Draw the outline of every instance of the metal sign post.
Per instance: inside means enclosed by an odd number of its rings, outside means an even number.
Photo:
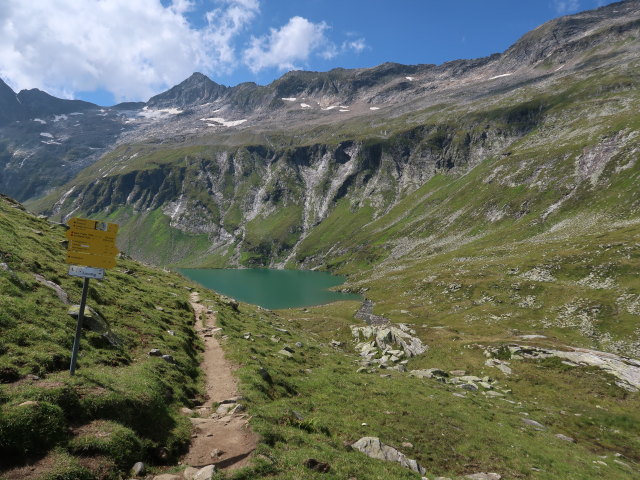
[[[78,315],[70,365],[70,376],[75,373],[89,284],[90,278],[102,279],[104,275],[104,268],[111,268],[116,266],[115,256],[119,253],[115,245],[118,228],[118,224],[106,223],[87,219],[73,218],[68,221],[69,229],[65,235],[69,241],[66,262],[72,264],[69,269],[69,275],[84,278],[82,294]]]
[[[90,278],[84,277],[83,287],[79,313],[78,314],[75,337],[72,350],[72,354],[70,366],[70,375],[74,375],[76,367],[77,357],[78,353],[82,327],[84,315],[84,309],[85,309],[89,283]]]

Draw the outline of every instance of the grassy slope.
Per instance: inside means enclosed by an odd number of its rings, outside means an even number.
[[[39,275],[62,286],[73,302],[79,302],[82,280],[67,275],[63,249],[64,228],[31,215],[4,199],[0,199],[0,262],[6,263],[8,269],[0,269],[0,377],[0,468],[20,464],[25,460],[38,461],[38,473],[47,478],[92,478],[92,471],[102,478],[118,478],[118,471],[142,459],[155,463],[173,460],[188,444],[191,424],[176,412],[178,406],[191,403],[199,391],[197,340],[192,327],[193,319],[183,277],[119,258],[117,267],[107,273],[103,281],[92,280],[87,304],[103,315],[122,342],[120,347],[111,346],[101,335],[85,329],[81,343],[77,374],[71,378],[67,371],[76,323],[53,290],[37,282],[34,275]],[[152,347],[174,356],[176,365],[146,354]],[[38,403],[20,406],[25,400]]]

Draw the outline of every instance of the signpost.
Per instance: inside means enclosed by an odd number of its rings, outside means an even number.
[[[67,224],[70,228],[66,233],[66,237],[69,241],[66,262],[72,264],[69,269],[69,275],[84,278],[82,294],[78,316],[70,366],[70,374],[74,375],[76,366],[89,282],[90,278],[100,279],[104,277],[104,268],[114,268],[116,264],[115,257],[119,252],[115,244],[118,228],[117,224],[101,222],[89,219],[71,218]]]

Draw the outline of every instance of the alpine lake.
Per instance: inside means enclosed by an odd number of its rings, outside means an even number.
[[[180,273],[189,279],[198,283],[207,288],[240,301],[257,305],[269,309],[276,309],[297,308],[325,304],[337,301],[348,300],[362,300],[361,295],[334,291],[328,289],[343,284],[345,278],[325,272],[297,270],[256,269],[179,269]]]

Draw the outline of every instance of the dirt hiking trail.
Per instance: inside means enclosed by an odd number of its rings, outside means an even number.
[[[216,314],[200,302],[199,292],[192,292],[191,297],[191,304],[194,308],[196,320],[195,327],[205,344],[204,357],[201,367],[206,376],[206,402],[193,410],[197,416],[190,417],[194,430],[190,450],[182,460],[182,464],[197,468],[213,464],[218,468],[234,470],[248,465],[252,452],[256,449],[258,437],[251,429],[238,392],[237,381],[233,374],[233,366],[224,358],[224,353],[216,336],[220,329],[216,327]]]

